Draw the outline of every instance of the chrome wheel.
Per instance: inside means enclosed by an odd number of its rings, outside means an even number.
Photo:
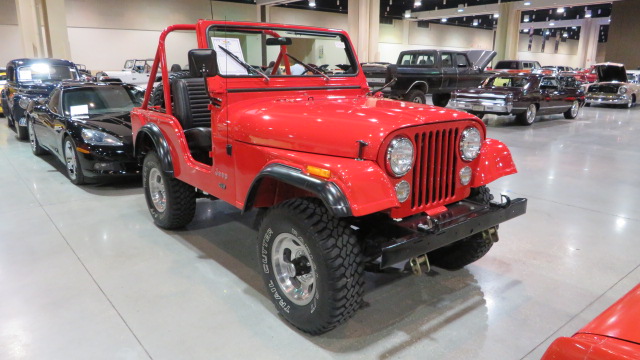
[[[275,238],[271,252],[271,261],[276,280],[281,290],[289,300],[298,305],[303,306],[311,302],[314,297],[316,292],[315,275],[315,266],[311,260],[308,249],[301,239],[289,233],[281,233]]]
[[[571,114],[571,115],[573,118],[577,117],[579,110],[579,103],[578,101],[574,101],[570,110]]]
[[[70,140],[66,140],[64,148],[64,157],[67,170],[69,176],[71,180],[76,180],[78,175],[77,172],[78,171],[77,160],[73,144]]]
[[[32,122],[28,122],[28,135],[32,151],[35,153],[37,150],[37,144],[35,135],[34,126]]]
[[[163,213],[166,208],[166,191],[164,182],[162,176],[160,172],[156,167],[150,170],[148,183],[149,185],[149,190],[152,202],[156,210]]]
[[[527,109],[526,115],[526,119],[529,124],[533,123],[535,119],[536,115],[536,109],[537,111],[535,104],[530,104]]]

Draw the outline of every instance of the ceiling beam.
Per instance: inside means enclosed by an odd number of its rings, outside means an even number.
[[[256,5],[260,6],[263,5],[280,5],[294,2],[299,0],[256,0]]]
[[[584,26],[584,22],[588,19],[584,19],[563,20],[559,20],[539,22],[528,22],[520,24],[520,29],[527,29],[532,28],[536,29],[545,28],[556,28],[577,27]],[[599,25],[605,25],[609,24],[609,17],[604,17],[600,18],[591,18],[592,23]],[[550,22],[554,24],[553,26],[550,26]]]
[[[465,7],[463,12],[458,12],[458,8],[451,8],[429,11],[420,11],[411,13],[411,18],[407,19],[414,21],[438,19],[445,18],[469,16],[499,13],[499,3],[486,5],[478,5]],[[549,8],[568,7],[585,6],[599,4],[609,3],[613,1],[621,1],[619,0],[526,0],[532,4],[528,6],[524,5],[525,1],[519,1],[511,2],[515,5],[515,9],[524,11]]]

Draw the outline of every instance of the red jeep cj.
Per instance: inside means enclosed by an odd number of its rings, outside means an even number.
[[[343,31],[300,26],[200,20],[196,25],[174,25],[162,32],[150,78],[155,79],[159,70],[164,81],[154,89],[150,79],[143,105],[131,112],[136,155],[143,164],[143,182],[148,207],[157,226],[167,229],[183,227],[193,219],[197,197],[223,200],[246,212],[256,207],[261,223],[257,239],[260,265],[268,295],[280,313],[297,328],[312,334],[324,333],[350,318],[362,304],[364,266],[382,268],[403,263],[416,274],[428,269],[430,263],[446,269],[458,269],[484,256],[497,239],[498,224],[525,213],[527,200],[506,198],[496,204],[485,185],[493,180],[517,172],[508,148],[498,141],[485,138],[486,127],[478,118],[463,112],[372,96],[347,34]],[[170,31],[196,31],[197,48],[188,52],[189,71],[168,74],[165,40]]]

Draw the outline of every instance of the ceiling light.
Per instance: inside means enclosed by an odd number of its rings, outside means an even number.
[[[530,20],[530,19],[529,15],[524,15],[524,22],[529,22]]]
[[[550,22],[549,24],[550,26],[554,26],[556,24],[554,22]]]
[[[586,10],[585,13],[585,17],[588,18],[592,17],[592,13],[591,10]]]
[[[523,5],[526,6],[530,6],[531,4],[531,2],[529,1],[525,1]]]
[[[410,10],[406,10],[404,14],[405,19],[406,18],[410,18],[411,16],[411,12]]]
[[[570,35],[566,32],[564,32],[562,36],[565,38],[566,38]]]
[[[414,7],[418,7],[422,5],[421,0],[415,0],[414,3]]]
[[[557,8],[556,12],[559,13],[564,13],[565,11],[566,10],[562,7],[558,8]]]
[[[316,1],[314,0],[309,0],[309,7],[316,7]]]
[[[493,13],[493,18],[499,18],[499,13],[495,13],[494,15]]]
[[[442,18],[441,21],[443,23],[445,23],[449,20],[446,18]]]
[[[478,23],[478,19],[474,19],[472,25],[474,26],[478,26],[479,22]]]
[[[458,7],[457,12],[462,12],[464,11],[464,7],[463,4],[459,4]]]

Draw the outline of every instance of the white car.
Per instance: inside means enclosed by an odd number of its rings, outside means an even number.
[[[147,85],[149,80],[151,67],[153,63],[153,59],[131,59],[126,61],[122,70],[120,71],[102,71],[96,74],[97,80],[105,82],[119,82],[145,86]],[[157,76],[154,82],[160,81],[160,76]]]

